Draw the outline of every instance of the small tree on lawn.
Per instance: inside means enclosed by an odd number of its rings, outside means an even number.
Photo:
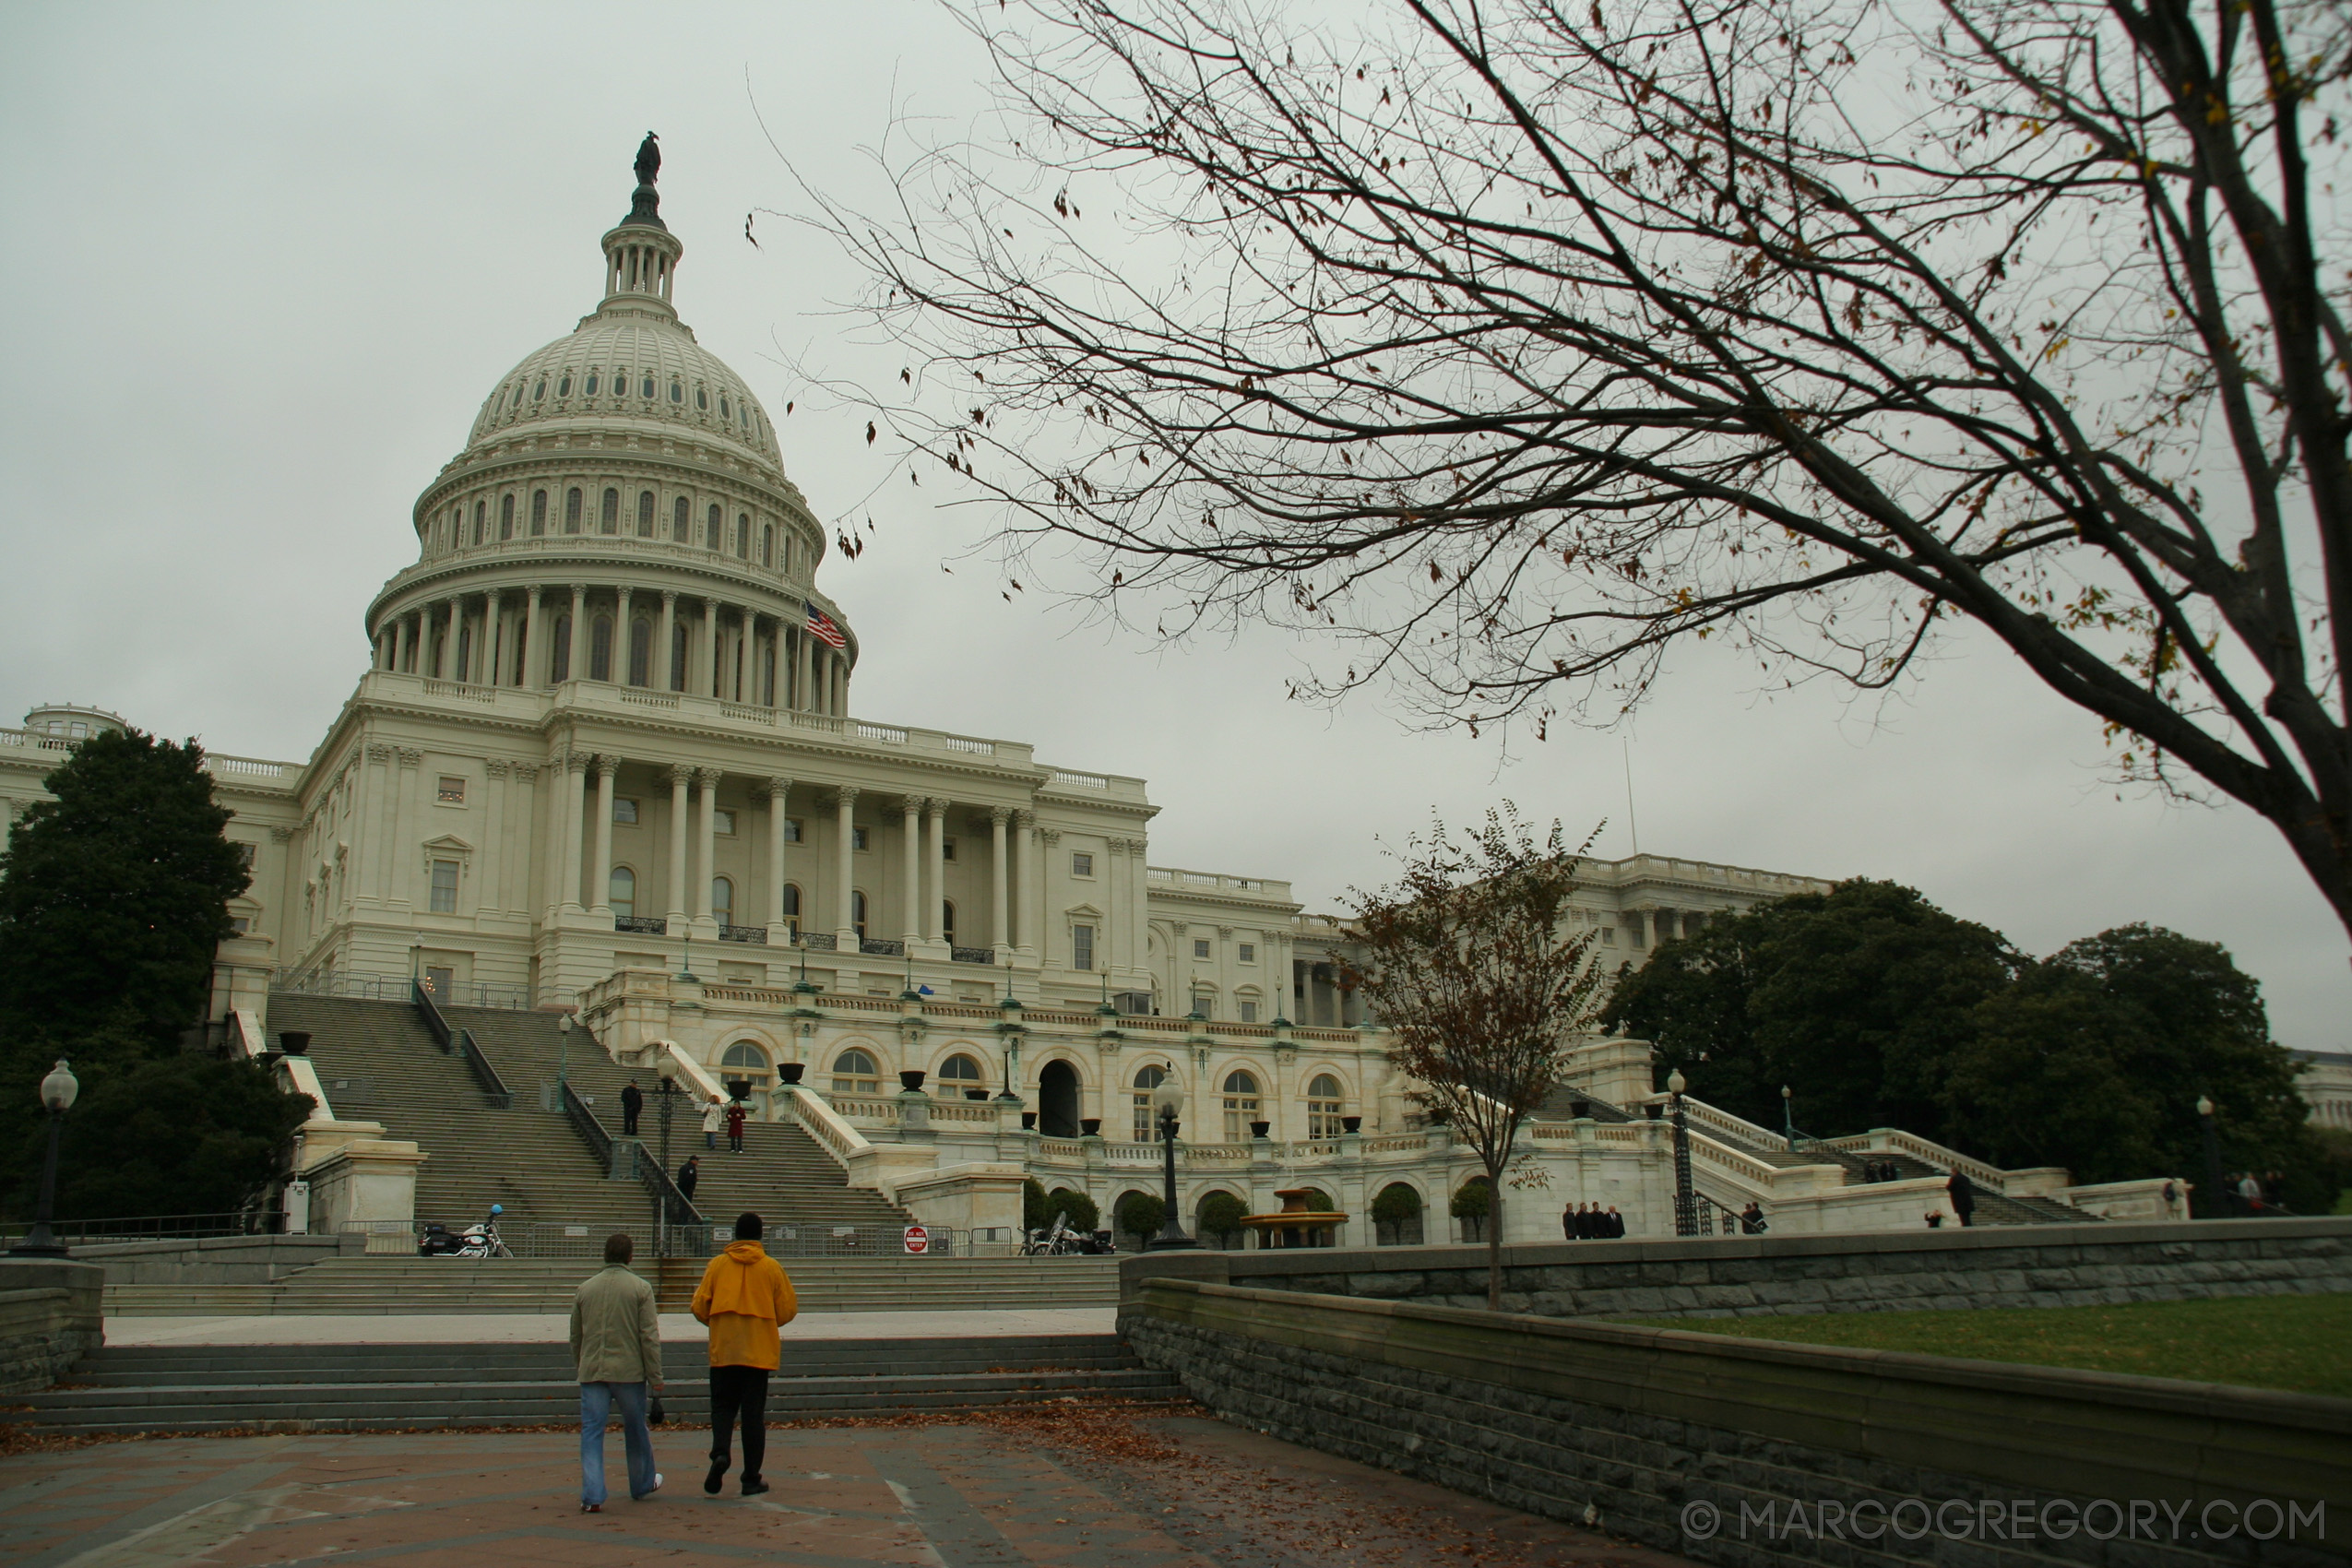
[[[1165,1206],[1162,1198],[1140,1192],[1130,1192],[1123,1196],[1115,1206],[1114,1215],[1117,1229],[1146,1241],[1158,1232],[1165,1219]]]
[[[1395,1039],[1390,1059],[1417,1085],[1408,1097],[1475,1150],[1488,1177],[1489,1306],[1500,1308],[1503,1173],[1520,1123],[1554,1087],[1571,1045],[1593,1026],[1606,979],[1589,960],[1594,930],[1570,928],[1567,909],[1586,843],[1571,851],[1556,821],[1541,841],[1506,802],[1507,816],[1490,811],[1484,827],[1456,841],[1439,822],[1427,837],[1411,840],[1403,875],[1392,887],[1354,897],[1361,963],[1340,961],[1344,983],[1357,988]]]
[[[1197,1220],[1198,1229],[1203,1235],[1216,1237],[1220,1246],[1229,1246],[1241,1229],[1241,1221],[1247,1211],[1240,1199],[1232,1194],[1219,1190],[1206,1194],[1200,1203]]]

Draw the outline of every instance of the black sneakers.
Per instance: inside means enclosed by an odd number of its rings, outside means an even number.
[[[713,1463],[703,1483],[703,1489],[707,1494],[716,1496],[720,1492],[723,1479],[729,1466],[725,1460]]]
[[[742,1483],[742,1495],[748,1497],[765,1493],[771,1490],[768,1484],[763,1479],[746,1475]]]

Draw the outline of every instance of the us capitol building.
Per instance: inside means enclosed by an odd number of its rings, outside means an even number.
[[[773,422],[746,382],[698,342],[673,303],[682,254],[644,164],[628,218],[601,237],[601,298],[574,330],[525,357],[487,392],[462,446],[415,501],[416,557],[365,608],[368,669],[307,762],[209,758],[253,874],[218,961],[214,1019],[265,1032],[272,989],[405,996],[413,975],[456,1004],[575,1008],[609,1052],[695,1080],[747,1079],[762,1114],[814,1121],[851,1177],[924,1212],[914,1188],[958,1170],[1087,1187],[1108,1207],[1127,1183],[1149,1188],[1148,1104],[1163,1084],[1187,1097],[1187,1201],[1218,1182],[1269,1207],[1264,1190],[1314,1174],[1360,1217],[1372,1182],[1405,1181],[1440,1215],[1466,1156],[1409,1119],[1380,1032],[1332,979],[1341,924],[1303,911],[1281,879],[1152,865],[1145,781],[1035,757],[1028,744],[854,716],[853,690],[863,650],[850,614],[817,586],[826,535],[780,463]],[[1589,866],[1578,909],[1612,968],[1716,913],[1825,884],[1816,880],[1644,855]],[[1527,1222],[1550,1235],[1550,1206],[1582,1195],[1621,1203],[1641,1234],[1672,1228],[1655,1210],[1660,1150],[1562,1134],[1553,1154],[1579,1162]],[[0,796],[11,822],[77,736],[121,720],[99,709],[53,706],[0,737]],[[1608,1041],[1593,1093],[1629,1101],[1650,1094],[1645,1047]],[[893,1078],[919,1069],[931,1084],[926,1113],[908,1110]],[[973,1198],[937,1212],[975,1224],[1003,1203]]]

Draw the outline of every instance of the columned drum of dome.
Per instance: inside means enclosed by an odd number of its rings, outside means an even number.
[[[384,587],[367,613],[376,666],[470,685],[543,689],[579,680],[709,696],[755,707],[844,717],[860,647],[847,618],[814,584],[826,547],[823,529],[780,465],[773,425],[755,393],[680,320],[673,297],[684,245],[662,222],[651,178],[640,178],[628,218],[602,236],[602,299],[572,332],[524,358],[489,391],[460,451],[419,497],[411,517],[420,558]]]

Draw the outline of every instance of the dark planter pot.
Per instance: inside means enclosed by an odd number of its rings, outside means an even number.
[[[284,1054],[298,1057],[305,1055],[312,1040],[312,1033],[305,1031],[281,1031],[279,1038]]]
[[[1663,1120],[1663,1104],[1657,1102],[1653,1102],[1645,1107],[1647,1119],[1654,1121]]]
[[[785,1085],[797,1085],[802,1082],[806,1066],[804,1063],[787,1063],[779,1065],[779,1072]]]
[[[1022,1131],[1035,1131],[1039,1113],[1034,1111],[1024,1111],[1020,1113]]]
[[[989,1099],[989,1091],[982,1089],[965,1089],[964,1098],[968,1101],[983,1101]]]
[[[920,1092],[927,1075],[924,1070],[908,1070],[899,1072],[897,1075],[906,1092]]]
[[[1249,1125],[1253,1138],[1265,1137],[1269,1134],[1271,1123],[1267,1121],[1253,1121]]]
[[[1081,1137],[1096,1137],[1100,1135],[1101,1119],[1080,1119]]]
[[[1348,1134],[1356,1134],[1360,1133],[1362,1117],[1359,1116],[1343,1116],[1341,1120],[1343,1132]]]
[[[746,1100],[753,1087],[748,1080],[741,1078],[725,1080],[724,1087],[730,1098],[738,1102]]]
[[[1569,1108],[1572,1119],[1579,1119],[1588,1117],[1591,1113],[1590,1102],[1586,1099],[1578,1099],[1570,1100]]]

